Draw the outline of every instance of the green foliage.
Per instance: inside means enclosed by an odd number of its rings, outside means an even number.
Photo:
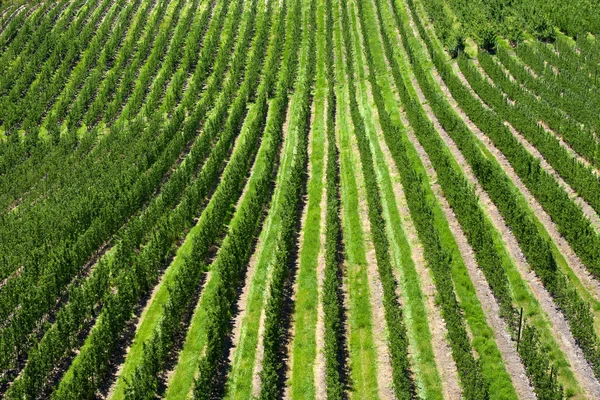
[[[275,98],[271,102],[269,116],[266,122],[264,136],[270,138],[266,144],[266,168],[262,170],[257,178],[257,189],[248,200],[245,208],[241,209],[229,228],[228,234],[221,247],[219,255],[212,268],[216,281],[216,293],[207,307],[208,312],[207,342],[204,355],[200,358],[198,375],[194,385],[194,399],[212,399],[220,396],[223,390],[223,383],[219,373],[224,362],[223,356],[230,327],[229,323],[231,310],[237,297],[237,290],[243,282],[245,267],[249,259],[252,244],[263,217],[262,209],[269,204],[272,192],[271,182],[279,148],[282,142],[282,130],[288,103],[288,92],[295,81],[299,41],[290,39],[296,36],[300,14],[298,10],[299,3],[295,2],[294,6],[290,11],[291,18],[287,22],[291,30],[287,31],[281,67],[279,74]],[[271,91],[273,81],[269,79],[256,101],[263,103],[266,111],[267,94]],[[272,59],[277,61],[282,54],[279,45],[283,45],[280,40]],[[284,3],[284,10],[287,10],[287,3]]]
[[[492,138],[507,157],[523,181],[554,220],[562,234],[572,246],[592,274],[600,277],[600,238],[581,209],[551,175],[541,167],[540,162],[524,148],[508,129],[508,127],[498,131],[498,136]],[[492,85],[480,75],[478,71],[465,57],[458,61],[461,69],[478,95],[502,118],[510,122],[527,140],[533,144],[562,177],[590,203],[595,210],[600,210],[600,180],[586,167],[573,158],[554,136],[543,128],[527,109],[518,103],[512,105],[506,101],[500,89]]]
[[[164,307],[143,337],[132,369],[121,376],[125,398],[150,399],[160,394],[169,359],[174,356],[205,272],[212,262],[212,289],[202,303],[207,315],[206,346],[199,358],[194,398],[218,398],[224,394],[232,314],[253,247],[272,195],[290,96],[295,91],[292,117],[297,140],[291,156],[290,179],[282,183],[281,230],[277,236],[266,309],[261,399],[279,398],[283,390],[285,341],[290,323],[287,312],[308,163],[308,139],[316,59],[316,4],[297,1],[157,0],[62,0],[0,5],[0,331],[0,390],[7,399],[60,398],[93,398],[110,379],[116,356],[124,353],[123,338],[135,314],[192,226],[196,225],[190,255],[182,260],[165,293]],[[375,0],[376,17],[371,15],[372,2],[340,2],[343,57],[334,60],[334,3],[326,0],[325,50],[327,163],[326,168],[325,268],[323,285],[325,380],[328,399],[343,399],[351,383],[347,381],[342,283],[344,254],[340,213],[340,174],[335,122],[337,102],[334,62],[346,63],[350,112],[364,177],[369,222],[381,284],[394,391],[398,398],[413,398],[418,390],[409,361],[407,332],[392,263],[372,145],[357,98],[356,49],[363,42],[370,86],[385,140],[398,169],[408,205],[433,276],[465,399],[487,399],[491,391],[473,347],[455,290],[452,259],[433,213],[438,211],[425,177],[411,162],[406,135],[387,110],[376,65],[386,59],[406,117],[434,166],[439,184],[464,231],[507,324],[514,331],[518,314],[492,228],[474,191],[448,153],[397,62],[398,37],[403,43],[416,78],[435,116],[460,149],[477,178],[516,237],[527,260],[568,321],[572,333],[596,375],[600,379],[600,342],[594,329],[594,314],[553,258],[555,249],[499,164],[485,154],[462,119],[457,116],[430,75],[413,28],[397,8],[399,1]],[[431,41],[410,0],[408,4],[432,60],[460,107],[503,153],[592,274],[600,277],[600,238],[577,205],[502,124],[506,119],[535,146],[558,174],[594,209],[600,212],[600,180],[566,150],[556,135],[594,167],[600,167],[598,69],[600,45],[586,33],[600,31],[596,0],[542,2],[538,0],[422,0],[439,37],[479,97],[472,96]],[[538,398],[561,399],[565,396],[537,329],[526,321],[518,351]],[[490,84],[463,54],[470,37],[480,45],[479,64],[495,84]],[[373,44],[383,38],[384,55],[373,60]],[[240,201],[250,173],[256,186]],[[504,46],[503,36],[516,45],[516,56]],[[258,153],[263,169],[251,170]],[[578,37],[576,45],[560,31]],[[522,40],[532,33],[539,41]],[[383,24],[392,15],[396,23]]]
[[[163,317],[155,329],[151,338],[145,343],[142,361],[138,364],[134,375],[127,385],[125,397],[131,399],[153,397],[157,386],[147,384],[156,380],[174,343],[174,337],[180,327],[180,320],[185,312],[194,306],[193,295],[200,277],[200,273],[206,269],[210,247],[214,245],[222,230],[231,215],[229,211],[234,202],[240,195],[257,148],[255,144],[262,129],[261,124],[266,115],[266,106],[261,102],[262,107],[249,130],[252,134],[237,150],[231,159],[207,208],[209,210],[199,222],[200,230],[194,239],[191,255],[187,256],[183,266],[175,277],[176,283],[173,289],[170,288],[168,301],[164,308]],[[247,108],[247,102],[252,91],[256,88],[259,68],[265,51],[269,25],[268,21],[263,23],[254,50],[246,68],[247,73],[228,114],[224,110],[213,119],[215,123],[207,125],[207,129],[219,129],[220,125],[219,120],[227,119],[220,139],[214,147],[200,175],[200,181],[211,182],[212,188],[216,186],[219,172],[224,160],[232,148],[236,133],[240,130]],[[249,13],[243,18],[248,21],[241,39],[238,43],[236,53],[243,56],[234,58],[238,62],[235,69],[236,73],[230,76],[225,86],[223,98],[232,97],[238,87],[237,79],[245,65],[248,44],[256,15],[257,3],[253,2]],[[272,2],[269,2],[266,16],[270,14]],[[272,69],[277,64],[273,63],[269,65]]]
[[[486,72],[507,95],[518,103],[514,107],[543,121],[577,153],[596,167],[600,166],[600,143],[588,127],[582,126],[579,122],[568,116],[562,107],[566,103],[561,95],[555,91],[556,85],[552,84],[540,84],[515,57],[511,56],[507,50],[501,47],[497,54],[497,59],[510,73],[516,79],[512,82],[493,58],[481,53],[479,61]],[[574,170],[581,170],[581,166],[574,163]],[[556,154],[561,154],[561,150],[557,149]],[[556,65],[562,65],[558,61]],[[591,203],[594,204],[593,197]]]
[[[304,35],[306,39],[305,47],[308,54],[306,68],[297,83],[296,90],[299,94],[297,114],[289,117],[298,120],[295,129],[297,139],[291,169],[290,179],[284,189],[284,198],[281,208],[281,226],[271,267],[271,281],[268,291],[269,295],[265,309],[265,325],[263,337],[264,352],[261,375],[261,389],[259,399],[278,399],[280,393],[284,390],[281,386],[281,376],[283,364],[282,355],[285,349],[286,337],[289,321],[286,321],[285,310],[287,298],[293,277],[289,266],[294,262],[293,255],[296,244],[296,236],[303,205],[301,201],[306,191],[306,172],[308,164],[308,136],[310,129],[311,105],[313,100],[312,89],[315,77],[316,61],[316,2],[311,2],[306,17]]]
[[[488,50],[494,47],[494,35],[502,36],[515,43],[520,42],[525,31],[542,40],[551,41],[556,39],[555,27],[573,38],[588,32],[600,33],[600,15],[597,11],[598,3],[594,0],[577,0],[573,1],[559,0],[550,2],[539,0],[452,0],[445,2],[438,0],[422,0],[434,23],[436,33],[444,45],[451,49],[452,37],[451,32],[455,23],[454,18],[467,30],[467,34],[476,40],[481,47]]]
[[[402,181],[410,212],[425,251],[425,258],[433,274],[448,332],[449,341],[463,386],[463,395],[469,399],[484,399],[489,397],[489,385],[484,379],[479,362],[474,358],[463,315],[455,295],[450,271],[451,257],[441,241],[440,235],[433,221],[434,216],[433,205],[428,201],[423,201],[426,197],[423,178],[412,169],[401,133],[391,121],[382,99],[378,85],[371,74],[371,83],[374,97],[379,113],[380,120],[386,141],[401,174]],[[385,53],[391,68],[392,75],[402,101],[406,105],[407,117],[418,134],[429,132],[429,135],[434,134],[432,126],[420,105],[410,94],[401,75],[399,67],[393,54],[391,41],[386,30],[381,29]],[[397,26],[404,26],[395,11]],[[414,55],[409,54],[409,58],[414,59]],[[377,7],[380,14],[381,7]],[[381,22],[381,16],[377,16]]]
[[[450,35],[446,42],[448,50],[453,59],[457,57],[465,50],[465,36],[463,32],[459,30],[453,30]]]
[[[497,36],[494,27],[487,23],[483,28],[480,29],[478,43],[481,48],[489,52],[495,51],[497,42]]]
[[[373,158],[366,132],[365,123],[358,106],[354,73],[356,63],[350,34],[351,30],[349,12],[344,2],[342,2],[342,33],[346,54],[346,67],[349,83],[350,111],[358,146],[367,195],[368,215],[373,243],[375,250],[379,275],[383,288],[383,303],[385,310],[385,318],[389,333],[388,342],[390,353],[394,388],[396,397],[400,399],[408,399],[414,396],[415,386],[410,369],[410,363],[408,357],[408,341],[401,307],[396,293],[397,285],[392,269],[381,200],[375,171]],[[362,3],[357,3],[363,38],[367,37],[364,20]],[[372,63],[371,48],[365,40],[365,51],[368,64]]]
[[[547,16],[543,16],[538,18],[533,27],[533,33],[538,40],[553,42],[556,38],[556,34],[555,29],[550,20]]]
[[[542,276],[555,276],[559,274],[550,243],[542,238],[534,221],[529,212],[517,198],[514,187],[499,164],[490,160],[483,155],[473,135],[462,121],[449,109],[444,112],[437,112],[441,122],[447,127],[447,131],[462,152],[478,180],[494,202],[519,242],[529,263],[536,272]],[[483,269],[494,295],[505,312],[500,314],[507,320],[509,326],[515,326],[517,316],[512,306],[512,301],[506,283],[506,277],[501,268],[497,268],[498,257],[491,238],[491,227],[481,223],[485,220],[481,215],[468,224],[468,218],[479,213],[477,204],[478,200],[472,191],[471,199],[466,198],[461,202],[452,202],[457,216],[467,228],[465,230],[476,252],[478,261]],[[409,4],[421,36],[438,71],[455,99],[468,116],[480,129],[494,140],[501,132],[508,132],[507,139],[510,133],[495,113],[485,108],[477,98],[473,96],[454,73],[451,66],[445,62],[445,56],[435,49],[431,40],[417,16],[412,0]],[[521,347],[521,357],[535,390],[539,395],[550,392],[550,398],[563,398],[563,391],[556,381],[556,376],[552,376],[548,379],[549,362],[542,346],[538,342],[539,338],[535,331],[535,327],[530,327],[529,347],[526,353]],[[470,203],[472,207],[470,213],[466,207],[464,213],[459,210]],[[459,58],[459,66],[467,62],[464,55]],[[436,101],[431,105],[436,109]],[[443,167],[438,171],[446,171]],[[453,195],[449,195],[451,203]],[[477,234],[479,239],[474,240]]]
[[[325,317],[325,326],[324,343],[327,398],[333,400],[342,400],[344,395],[344,353],[343,299],[341,294],[342,280],[342,236],[340,214],[340,196],[339,151],[336,144],[335,122],[337,101],[335,94],[334,54],[333,43],[333,29],[334,23],[332,9],[333,0],[326,0],[325,45],[325,58],[327,85],[327,109],[326,124],[327,146],[326,185],[326,209],[325,274],[323,286],[323,305]]]
[[[193,185],[186,186],[198,167],[207,156],[215,136],[223,123],[213,125],[193,146],[187,161],[177,170],[163,187],[162,195],[154,200],[149,208],[123,230],[121,246],[117,248],[109,268],[95,268],[90,278],[81,287],[77,281],[69,289],[73,296],[80,292],[86,294],[80,302],[70,302],[60,315],[65,315],[66,320],[59,319],[40,343],[38,355],[42,369],[29,362],[22,379],[13,385],[15,395],[24,388],[38,390],[54,364],[47,361],[57,362],[64,355],[66,350],[78,346],[77,335],[87,321],[98,304],[108,304],[112,301],[121,302],[124,307],[132,307],[135,297],[119,298],[114,293],[105,299],[105,287],[97,284],[105,281],[109,274],[115,274],[114,287],[123,289],[131,284],[132,273],[137,274],[138,285],[133,292],[141,290],[156,277],[156,268],[169,256],[171,244],[185,229],[189,228],[200,204],[210,188],[217,182],[219,168],[213,168],[221,165],[229,146],[221,145],[222,151],[214,153],[206,165],[210,165]],[[165,148],[165,157],[159,159],[156,171],[150,170],[150,176],[159,182],[164,175],[165,168],[171,165],[187,142],[196,134],[200,120],[207,111],[207,107],[219,88],[214,83],[207,87],[206,95],[184,125],[180,110],[174,114],[175,118],[163,129],[158,129],[160,125],[156,118],[144,132],[147,138],[154,138],[157,146]],[[87,345],[85,355],[93,357],[93,346],[110,350],[118,336],[113,336],[108,340],[94,329],[91,336],[99,340]],[[181,129],[183,133],[167,147],[159,137],[154,136],[158,132],[175,132]],[[110,315],[105,307],[100,318],[114,317],[112,326],[117,332],[129,315]],[[148,239],[146,231],[156,224],[160,228],[137,256],[135,249]],[[238,113],[231,113],[229,131],[234,131],[241,117]],[[91,368],[97,372],[103,371],[101,365],[92,368],[83,361],[79,371]],[[145,266],[148,270],[133,267],[126,273],[121,273],[129,263]],[[183,195],[181,205],[171,216],[167,213]],[[223,120],[226,109],[215,115],[216,121]],[[214,47],[205,47],[202,53],[214,54]],[[136,189],[152,190],[153,186],[146,183]],[[195,76],[206,73],[204,69],[196,69]],[[28,311],[44,312],[39,306]],[[77,372],[76,377],[84,377],[87,372]],[[44,291],[55,290],[51,287],[44,287]],[[221,74],[223,67],[214,69]],[[221,63],[225,63],[228,59],[221,57]],[[72,390],[79,390],[76,382]],[[19,329],[24,329],[24,325],[18,325]],[[133,137],[140,135],[139,130]],[[231,87],[237,87],[232,82]],[[49,352],[50,347],[55,351]]]

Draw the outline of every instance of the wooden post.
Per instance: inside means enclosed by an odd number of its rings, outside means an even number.
[[[519,324],[517,342],[517,350],[518,352],[520,342],[522,326],[523,313],[523,309],[521,306],[520,315]]]

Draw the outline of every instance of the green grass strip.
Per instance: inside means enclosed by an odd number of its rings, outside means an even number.
[[[312,138],[310,160],[310,176],[308,184],[308,199],[306,219],[303,229],[304,238],[301,244],[300,257],[297,281],[298,286],[293,316],[295,335],[293,339],[293,355],[292,374],[290,383],[292,399],[306,399],[315,398],[314,364],[316,359],[316,330],[318,307],[320,297],[318,285],[317,272],[318,259],[321,249],[321,203],[324,185],[325,149],[325,101],[327,86],[325,79],[324,62],[324,43],[325,33],[323,24],[319,22],[317,37],[317,71],[316,90],[314,98],[314,119],[312,127]],[[318,6],[318,21],[322,22],[324,18],[324,9],[322,0]]]
[[[517,398],[517,396],[494,339],[493,333],[487,322],[474,288],[467,271],[454,237],[439,203],[435,200],[434,211],[435,224],[440,234],[443,246],[449,250],[452,256],[451,273],[457,298],[462,309],[469,329],[473,336],[472,345],[479,355],[483,373],[490,386],[490,397],[500,399]],[[369,41],[374,59],[381,59],[384,53],[379,37],[373,30],[379,26],[373,15],[372,7],[365,7],[366,28],[371,38]],[[413,99],[418,99],[410,79],[411,71],[404,56],[396,52],[395,57],[402,70],[402,74],[406,85],[411,93]],[[385,19],[383,29],[394,29],[386,6],[382,13]],[[430,185],[424,185],[432,198],[435,198]],[[376,64],[381,65],[385,61],[381,60]]]
[[[251,397],[254,368],[259,337],[260,317],[265,304],[267,286],[270,279],[271,261],[275,251],[278,233],[281,227],[281,215],[280,210],[283,199],[283,185],[288,181],[296,140],[296,134],[289,134],[289,129],[287,135],[286,133],[279,167],[273,201],[259,240],[259,244],[256,250],[257,258],[257,263],[255,267],[255,273],[251,281],[251,285],[244,317],[242,321],[240,338],[234,355],[234,359],[227,383],[227,399],[246,399]]]
[[[568,396],[582,392],[574,376],[572,371],[553,334],[550,321],[537,300],[527,282],[521,275],[513,261],[499,232],[494,228],[494,241],[506,272],[513,298],[517,307],[524,307],[524,319],[538,329],[541,341],[548,356],[558,373],[558,380],[565,388]],[[535,220],[540,230],[540,234],[549,240],[550,238],[541,224],[534,216],[522,194],[515,187],[514,194],[523,207],[529,210],[530,214]],[[443,52],[441,45],[433,33],[428,29],[429,37],[437,52]],[[475,139],[477,144],[486,158],[491,160],[495,158],[481,142]],[[552,241],[557,264],[566,266],[566,262]],[[416,4],[420,20],[424,21],[425,12]]]
[[[284,132],[284,149],[282,154],[277,177],[273,202],[259,241],[256,269],[251,283],[249,299],[242,323],[240,337],[234,357],[234,360],[227,384],[227,399],[246,399],[251,397],[253,387],[254,367],[256,360],[256,352],[259,339],[260,317],[266,305],[267,293],[267,288],[270,282],[271,271],[279,234],[282,228],[282,217],[285,194],[290,183],[295,149],[298,141],[297,128],[299,111],[301,96],[300,91],[295,91],[289,106],[287,128]],[[300,62],[297,82],[301,82],[306,71],[307,63],[307,46],[303,46]],[[308,12],[304,3],[303,8],[304,16]],[[302,373],[306,373],[305,365]]]
[[[342,207],[342,225],[347,262],[345,279],[348,290],[348,322],[349,338],[348,342],[350,357],[350,376],[352,383],[352,389],[357,398],[365,399],[378,397],[377,369],[377,358],[372,329],[372,314],[367,274],[366,269],[367,265],[366,254],[364,245],[365,239],[358,210],[358,189],[354,170],[360,166],[360,162],[353,153],[350,137],[351,131],[348,119],[348,89],[343,56],[340,20],[339,2],[335,2],[333,7],[335,24],[334,34],[335,42],[336,90],[336,97],[338,108],[336,112],[340,153],[340,167]]]
[[[411,257],[411,250],[403,228],[402,220],[399,213],[389,169],[383,152],[379,143],[378,133],[380,129],[378,122],[371,110],[377,109],[373,99],[369,100],[365,67],[356,24],[354,24],[354,31],[356,46],[355,52],[358,66],[357,75],[360,95],[359,104],[366,123],[367,133],[369,137],[382,197],[382,202],[387,233],[391,245],[393,265],[399,270],[403,311],[411,348],[411,361],[414,366],[414,372],[420,397],[426,399],[443,399],[441,379],[436,366],[431,339],[431,333],[429,328],[420,280]],[[394,97],[388,84],[385,93],[386,99],[393,101]]]

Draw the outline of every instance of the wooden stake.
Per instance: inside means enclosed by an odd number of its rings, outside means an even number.
[[[517,342],[517,350],[518,352],[520,342],[522,326],[523,313],[523,309],[521,306],[520,315],[519,324]]]

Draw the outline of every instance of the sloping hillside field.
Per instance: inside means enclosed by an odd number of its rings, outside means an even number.
[[[534,400],[600,399],[600,0],[1,0],[0,5],[0,398],[69,400],[310,399]]]

